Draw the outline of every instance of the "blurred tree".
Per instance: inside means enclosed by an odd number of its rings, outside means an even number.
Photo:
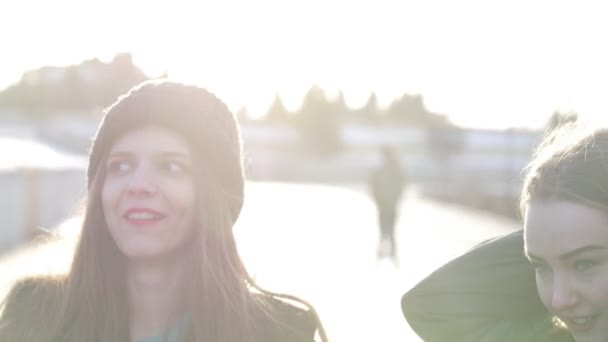
[[[115,102],[117,96],[126,92],[133,86],[147,79],[144,73],[134,65],[131,54],[123,53],[115,56],[111,63],[106,68],[105,78],[102,83],[104,87],[103,97],[101,99],[101,106],[104,107],[110,105],[114,100]]]
[[[39,117],[46,112],[49,102],[48,88],[43,85],[45,81],[45,77],[48,73],[49,68],[43,68],[38,72],[28,71],[30,72],[25,72],[20,81],[24,86],[20,89],[14,91],[15,95],[12,109],[20,109],[24,111],[27,116],[34,117]],[[14,108],[19,106],[20,104],[22,108]]]
[[[447,122],[443,116],[428,111],[424,103],[423,97],[420,95],[416,95],[404,94],[399,98],[392,102],[388,109],[388,115],[391,119],[418,126],[422,126],[424,127],[437,125]]]
[[[279,94],[276,94],[273,102],[269,108],[266,115],[266,119],[269,121],[278,122],[284,122],[289,121],[289,114],[282,101]]]
[[[109,105],[120,95],[137,83],[147,79],[143,72],[133,64],[130,54],[121,54],[116,56],[111,63],[103,63],[96,59],[85,61],[78,65],[73,65],[65,67],[45,67],[25,72],[19,82],[0,92],[0,107],[26,113],[36,118],[42,118],[60,112],[70,111],[75,112],[90,112],[95,109]]]
[[[380,117],[381,112],[378,105],[377,95],[373,91],[369,96],[367,101],[365,105],[359,110],[359,115],[356,116],[364,121],[369,122],[377,121]]]
[[[81,78],[80,73],[78,68],[74,66],[70,66],[65,69],[65,80],[62,89],[54,88],[58,90],[58,92],[54,97],[58,100],[51,106],[59,108],[83,109],[90,108],[93,104],[93,99],[89,98],[89,94],[86,90],[86,86]]]
[[[82,86],[82,94],[86,99],[84,106],[88,109],[91,108],[104,107],[107,102],[106,95],[107,90],[106,89],[108,81],[106,72],[110,68],[109,64],[103,63],[97,58],[85,61],[82,64],[75,67],[78,74],[79,82]]]
[[[345,102],[344,95],[342,91],[339,91],[339,92],[336,98],[332,103],[333,109],[336,115],[342,119],[346,118],[349,114],[350,110],[347,106]]]
[[[339,114],[335,110],[335,106],[327,100],[324,91],[317,85],[313,85],[304,97],[301,107],[296,116],[294,124],[300,133],[302,140],[306,147],[310,148],[313,152],[323,155],[327,155],[335,153],[339,151],[341,147],[340,137],[339,133],[341,122]]]
[[[578,113],[574,112],[566,112],[554,111],[549,120],[546,127],[546,131],[550,131],[563,125],[570,122],[576,122],[578,119]]]
[[[16,102],[17,102],[17,98],[16,100],[17,95],[14,89],[15,88],[8,88],[2,92],[0,92],[0,108],[10,108],[14,107]]]

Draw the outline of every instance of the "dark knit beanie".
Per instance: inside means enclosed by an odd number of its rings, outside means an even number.
[[[240,134],[236,118],[223,102],[205,89],[196,86],[161,80],[145,82],[133,88],[126,94],[122,96],[106,110],[91,147],[87,177],[87,183],[89,190],[114,142],[125,134],[135,129],[151,126],[163,127],[173,131],[186,140],[196,158],[204,163],[204,173],[198,177],[211,177],[211,181],[216,183],[220,190],[219,195],[227,206],[235,222],[242,208],[244,193],[244,182]]]

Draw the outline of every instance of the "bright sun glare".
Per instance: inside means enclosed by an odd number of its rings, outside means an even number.
[[[403,93],[422,94],[430,110],[447,115],[458,124],[481,127],[542,126],[554,110],[577,110],[584,119],[599,120],[608,108],[600,91],[604,80],[608,78],[607,51],[600,45],[607,25],[597,4],[564,1],[459,2],[425,1],[307,1],[289,2],[270,0],[251,2],[234,0],[205,2],[175,1],[168,3],[110,0],[84,3],[72,0],[44,1],[13,1],[0,11],[0,31],[5,34],[2,62],[0,66],[0,88],[18,80],[23,71],[45,65],[65,65],[96,57],[107,60],[119,52],[131,52],[136,63],[152,77],[167,71],[170,77],[207,86],[225,100],[234,111],[245,105],[251,115],[262,115],[278,92],[289,109],[298,109],[303,94],[315,83],[333,93],[343,90],[348,106],[361,107],[371,92],[375,91],[382,107]]]

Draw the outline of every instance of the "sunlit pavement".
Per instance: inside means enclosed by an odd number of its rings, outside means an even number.
[[[263,183],[248,183],[244,210],[235,229],[241,253],[249,269],[261,286],[274,291],[299,295],[314,304],[321,316],[331,341],[421,341],[408,327],[400,311],[400,298],[403,293],[439,265],[481,241],[519,228],[518,224],[492,215],[422,198],[415,189],[410,189],[402,203],[398,226],[399,269],[388,261],[376,262],[377,234],[375,209],[363,186],[337,187],[318,185]],[[0,257],[0,291],[4,292],[16,278],[28,273],[59,271],[66,267],[64,260],[69,258],[70,240],[57,244],[40,243],[36,249],[24,247]],[[79,220],[63,225],[65,231],[73,230]]]

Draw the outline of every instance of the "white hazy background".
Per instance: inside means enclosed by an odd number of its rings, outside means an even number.
[[[377,93],[380,105],[385,105],[402,93],[422,94],[429,110],[446,115],[456,124],[476,128],[543,127],[553,111],[577,111],[583,120],[606,123],[608,103],[603,96],[608,78],[608,49],[603,48],[608,25],[603,1],[446,1],[434,0],[288,1],[270,0],[248,1],[226,0],[190,1],[55,0],[9,0],[0,2],[0,90],[18,81],[24,71],[47,65],[59,66],[80,63],[83,59],[98,58],[109,61],[118,52],[132,52],[136,64],[152,77],[166,72],[173,78],[206,86],[223,98],[234,111],[245,105],[252,115],[262,115],[278,92],[289,109],[298,109],[303,94],[315,83],[332,93],[343,89],[347,104],[353,107],[362,106],[372,90]]]

